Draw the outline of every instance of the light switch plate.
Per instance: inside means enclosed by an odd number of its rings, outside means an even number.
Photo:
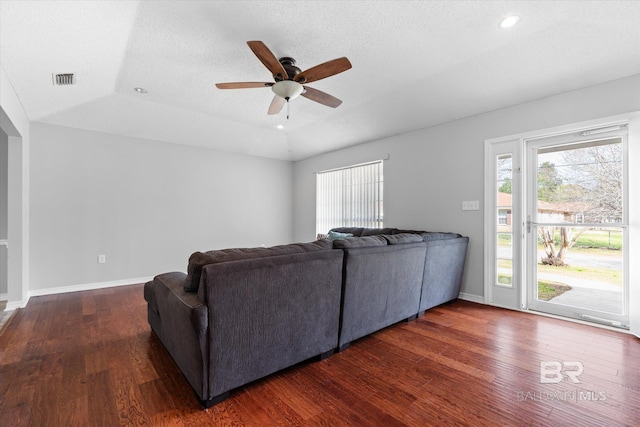
[[[463,201],[462,204],[462,210],[464,211],[475,210],[479,210],[479,201]]]

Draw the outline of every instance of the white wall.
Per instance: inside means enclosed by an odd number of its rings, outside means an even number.
[[[205,149],[118,136],[32,122],[31,131],[31,291],[35,294],[46,293],[52,289],[148,277],[168,271],[185,271],[189,255],[195,251],[221,248],[280,244],[292,242],[292,163],[220,152]],[[98,254],[106,255],[106,264],[97,264]]]
[[[385,226],[457,232],[470,237],[462,292],[471,297],[483,297],[483,160],[484,140],[514,134],[620,114],[640,110],[640,74],[630,77],[583,89],[467,118],[453,122],[321,155],[294,163],[294,240],[307,240],[315,236],[315,177],[314,172],[384,158],[389,155],[390,159],[384,163],[384,194]],[[462,200],[477,200],[481,202],[479,211],[461,211]]]

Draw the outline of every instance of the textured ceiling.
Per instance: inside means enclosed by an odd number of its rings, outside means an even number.
[[[640,73],[640,1],[154,1],[22,1],[0,0],[0,62],[31,120],[60,125],[280,159],[296,160],[345,147]],[[217,90],[215,82],[250,81],[271,81],[270,74],[246,45],[247,40],[262,40],[277,57],[292,56],[302,70],[341,56],[349,57],[353,69],[308,85],[344,100],[341,106],[334,110],[301,97],[291,101],[291,117],[266,115],[273,94],[269,89]],[[53,86],[52,74],[74,72],[78,82],[72,86]],[[512,13],[522,16],[518,25],[508,31],[498,27],[499,18]],[[134,87],[144,87],[149,93],[137,94]]]

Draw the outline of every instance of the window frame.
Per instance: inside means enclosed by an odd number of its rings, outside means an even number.
[[[340,227],[352,227],[383,228],[383,189],[384,185],[383,160],[374,161],[321,171],[316,173],[316,234],[327,233],[330,229]]]

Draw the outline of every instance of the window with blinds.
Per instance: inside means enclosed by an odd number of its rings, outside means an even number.
[[[316,233],[327,233],[330,229],[338,227],[360,227],[383,228],[383,161],[377,161],[371,163],[356,165],[344,168],[325,171],[317,173],[316,228]]]

